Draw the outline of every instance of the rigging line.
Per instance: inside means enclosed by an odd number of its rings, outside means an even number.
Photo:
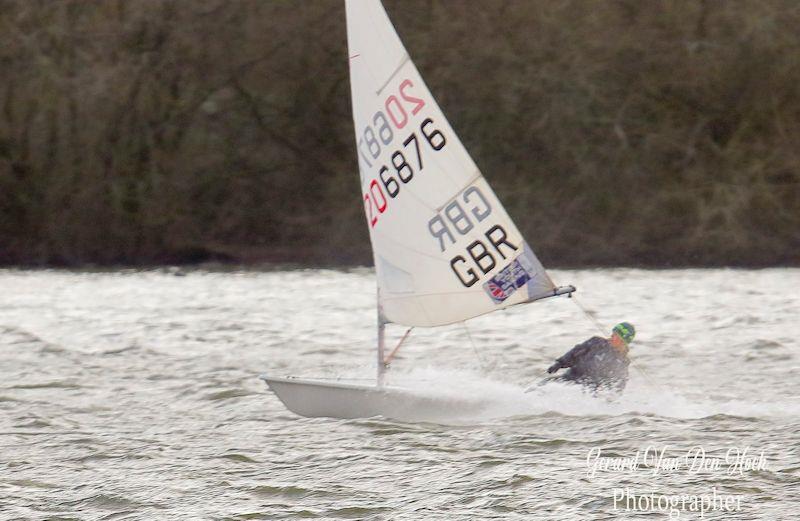
[[[596,319],[592,312],[587,309],[575,296],[571,296],[571,298],[576,305],[593,324],[601,334],[601,335],[605,336],[608,328],[604,328],[602,324]]]
[[[472,347],[474,353],[483,372],[488,374],[488,369],[483,359],[480,354],[468,328],[465,322],[461,321],[460,323],[466,333]]]
[[[400,340],[397,345],[388,355],[384,357],[384,365],[388,366],[413,329],[415,328],[413,327],[409,327]]]

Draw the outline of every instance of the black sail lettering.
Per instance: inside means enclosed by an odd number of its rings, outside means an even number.
[[[459,263],[466,264],[466,259],[458,254],[451,260],[450,264],[453,271],[464,286],[468,288],[475,284],[479,280],[477,275],[473,269],[468,267],[465,273],[471,276],[471,278],[467,280],[464,279],[459,271],[455,266]]]
[[[474,261],[484,274],[487,274],[497,265],[494,258],[482,242],[476,240],[467,247],[467,250]],[[488,259],[488,266],[482,263]],[[481,250],[476,256],[476,250],[480,249]]]
[[[518,248],[508,241],[506,232],[503,227],[499,225],[495,225],[486,232],[485,235],[495,248],[495,249],[505,260],[506,256],[500,248],[501,245],[505,245],[515,252]]]

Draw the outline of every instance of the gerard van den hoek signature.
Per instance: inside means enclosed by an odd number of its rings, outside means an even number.
[[[767,459],[763,451],[755,455],[748,445],[742,449],[737,447],[729,448],[725,454],[724,458],[708,456],[704,448],[699,446],[693,447],[684,453],[671,458],[668,453],[671,447],[667,445],[660,448],[649,446],[643,450],[637,450],[636,454],[630,457],[603,456],[601,448],[592,448],[587,455],[587,476],[594,477],[599,471],[626,472],[635,472],[640,468],[648,469],[654,475],[676,471],[683,471],[692,473],[707,472],[724,472],[728,475],[743,475],[747,472],[758,470],[765,470],[767,466]]]

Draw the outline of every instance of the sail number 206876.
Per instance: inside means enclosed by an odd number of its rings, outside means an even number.
[[[391,200],[399,195],[403,186],[413,180],[415,173],[421,172],[424,168],[423,156],[416,131],[412,131],[402,142],[402,146],[390,152],[390,165],[380,165],[377,177],[371,180],[363,197],[368,220],[372,228],[376,225],[380,215],[386,212]],[[358,142],[360,160],[369,168],[373,167],[372,161],[380,157],[385,147],[392,144],[396,130],[404,129],[410,121],[425,105],[425,101],[412,95],[408,91],[414,84],[407,79],[400,83],[399,92],[400,98],[394,94],[387,97],[384,104],[385,111],[377,111],[372,119],[373,126],[367,126]],[[432,118],[426,118],[420,123],[419,132],[432,150],[439,151],[446,145],[446,138],[442,132],[436,128]]]

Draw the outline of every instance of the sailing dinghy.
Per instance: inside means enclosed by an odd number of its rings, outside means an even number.
[[[413,327],[434,327],[460,322],[509,307],[574,292],[574,286],[556,287],[461,143],[425,84],[397,34],[380,0],[345,0],[352,106],[363,202],[372,245],[377,282],[377,380],[371,386],[313,379],[261,377],[289,410],[302,416],[348,418],[379,416],[409,420],[436,420],[442,417],[475,412],[483,405],[477,401],[439,396],[386,384],[385,325],[391,323]]]

